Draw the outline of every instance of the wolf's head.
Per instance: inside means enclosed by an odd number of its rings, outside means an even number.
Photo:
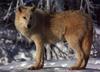
[[[36,8],[34,5],[32,6],[21,6],[16,9],[15,20],[15,24],[16,22],[20,24],[20,26],[22,26],[26,28],[30,28],[32,23],[33,17],[33,15],[32,15],[34,12]]]

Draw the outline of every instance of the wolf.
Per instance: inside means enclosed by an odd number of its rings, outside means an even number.
[[[30,67],[27,69],[32,69],[34,70],[43,68],[44,62],[44,57],[43,59],[44,51],[44,44],[48,43],[51,44],[52,44],[58,41],[63,39],[68,42],[68,47],[74,49],[75,51],[77,61],[76,62],[73,66],[69,67],[69,69],[84,69],[86,66],[89,58],[92,42],[93,31],[93,27],[92,23],[93,23],[91,16],[90,16],[84,12],[83,12],[79,10],[71,10],[60,12],[52,13],[48,13],[40,9],[36,8],[36,6],[32,5],[34,6],[20,6],[16,9],[15,16],[15,26],[18,31],[31,43],[31,42],[35,42],[34,43],[36,47],[36,54],[35,58],[36,62]]]

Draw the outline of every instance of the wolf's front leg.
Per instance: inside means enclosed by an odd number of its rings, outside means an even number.
[[[43,68],[44,62],[44,57],[43,59],[44,54],[43,56],[44,51],[44,47],[43,44],[44,44],[40,35],[33,35],[31,38],[34,42],[36,46],[36,51],[35,60],[36,60],[35,64],[34,64],[30,67],[28,69],[34,70]]]

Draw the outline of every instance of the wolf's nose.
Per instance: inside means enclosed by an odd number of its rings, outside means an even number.
[[[28,24],[27,28],[28,26],[29,30],[31,28],[31,24]]]

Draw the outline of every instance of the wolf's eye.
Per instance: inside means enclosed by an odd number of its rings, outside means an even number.
[[[24,17],[22,18],[26,19],[26,17]]]

